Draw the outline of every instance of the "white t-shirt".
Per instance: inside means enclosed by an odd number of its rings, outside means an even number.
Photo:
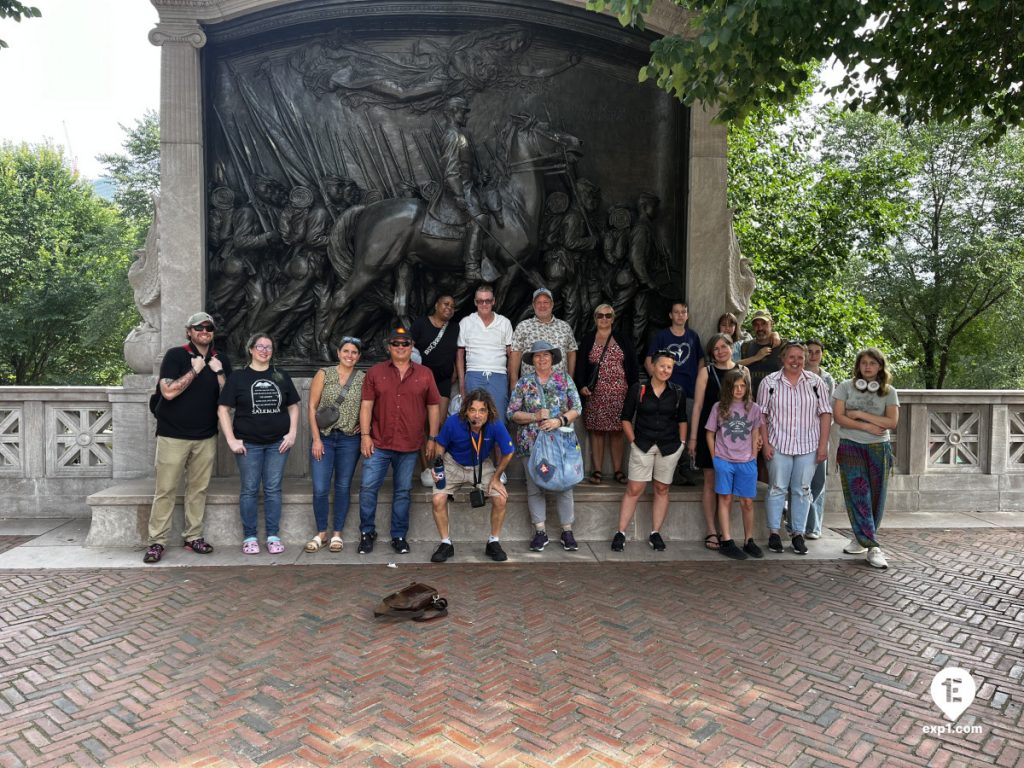
[[[485,326],[478,313],[474,313],[460,320],[457,346],[466,349],[466,371],[500,373],[507,373],[507,349],[512,343],[513,331],[510,321],[502,315],[495,313],[490,324]]]

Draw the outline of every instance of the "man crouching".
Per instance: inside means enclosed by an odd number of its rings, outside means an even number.
[[[491,533],[484,553],[494,561],[504,561],[508,558],[498,541],[505,516],[508,493],[500,478],[515,453],[512,440],[503,422],[499,419],[493,399],[485,389],[474,389],[466,394],[459,412],[446,418],[436,441],[438,456],[443,458],[443,478],[436,465],[432,473],[434,482],[432,501],[434,519],[442,541],[431,557],[431,562],[444,562],[454,555],[454,548],[449,537],[448,501],[455,493],[462,490],[469,491],[472,507],[485,506],[485,497],[491,497]],[[489,459],[496,448],[501,460],[496,467]]]

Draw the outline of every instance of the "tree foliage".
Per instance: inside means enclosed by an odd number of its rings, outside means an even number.
[[[97,159],[104,165],[114,184],[114,199],[123,214],[134,225],[139,246],[143,243],[153,218],[152,195],[159,191],[160,175],[160,146],[159,117],[157,111],[149,110],[131,126],[120,126],[126,134],[122,145],[125,152],[120,154],[101,154]]]
[[[878,263],[887,256],[887,242],[901,229],[908,215],[902,163],[882,144],[848,164],[840,158],[827,158],[817,137],[838,133],[846,119],[831,109],[802,115],[793,109],[770,109],[752,116],[729,130],[729,199],[735,213],[735,227],[743,255],[749,258],[758,283],[751,306],[770,309],[779,332],[791,338],[820,338],[825,346],[825,367],[842,374],[858,348],[870,344],[892,349],[882,334],[882,317],[858,288],[867,265]]]
[[[19,23],[22,18],[38,18],[42,15],[39,9],[35,7],[26,5],[18,0],[0,0],[0,19],[10,18]],[[0,49],[9,47],[5,41],[0,38]]]
[[[0,382],[7,384],[91,384],[116,383],[127,370],[122,360],[121,344],[133,321],[131,294],[127,282],[127,268],[131,259],[131,232],[114,207],[97,197],[90,188],[66,167],[62,153],[54,147],[4,144],[0,146],[0,326],[5,330],[0,345]]]
[[[969,126],[916,126],[901,130],[899,151],[912,160],[910,178],[916,217],[892,244],[890,259],[872,268],[866,288],[885,314],[888,333],[900,339],[916,365],[917,375],[925,388],[942,388],[955,380],[959,386],[989,387],[1012,386],[1019,380],[1020,354],[1007,342],[1003,323],[1019,320],[1024,278],[1024,134],[1015,129],[994,145],[987,145],[988,126],[979,123]],[[1001,366],[1002,380],[993,376],[990,367],[971,367],[964,362],[974,356],[971,349],[978,345],[997,349],[997,356],[1010,356],[1019,362]],[[991,342],[984,341],[985,332],[995,335]]]
[[[994,138],[1022,121],[1022,67],[1024,63],[1024,4],[1005,0],[671,0],[694,14],[691,36],[669,35],[652,43],[650,63],[641,71],[641,78],[655,77],[658,85],[688,104],[718,105],[722,120],[738,121],[762,105],[792,103],[816,62],[834,58],[847,70],[844,78],[829,89],[830,95],[844,97],[849,108],[886,113],[909,122],[970,120],[981,113]],[[642,27],[654,0],[588,0],[589,9],[614,11],[622,24]]]

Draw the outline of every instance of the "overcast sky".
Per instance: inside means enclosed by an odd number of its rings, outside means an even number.
[[[148,33],[156,24],[158,16],[149,0],[28,0],[27,4],[40,8],[43,17],[16,22],[0,20],[0,37],[11,47],[0,50],[0,141],[41,143],[48,139],[57,144],[70,147],[80,172],[89,179],[102,176],[102,167],[94,158],[99,153],[121,152],[124,135],[118,124],[131,125],[148,109],[158,109],[160,49],[148,42]]]

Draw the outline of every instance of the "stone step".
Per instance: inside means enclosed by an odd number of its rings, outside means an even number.
[[[130,480],[89,496],[87,502],[92,511],[87,546],[106,547],[143,546],[147,542],[148,519],[153,496],[152,480]],[[624,486],[608,481],[598,487],[584,481],[574,491],[576,519],[573,528],[579,541],[609,541],[616,528]],[[216,478],[211,481],[207,502],[204,535],[212,542],[225,545],[240,544],[243,537],[238,508],[238,479]],[[280,538],[288,545],[302,545],[315,534],[310,481],[285,478]],[[671,488],[669,515],[661,531],[666,540],[702,540],[705,534],[701,502],[701,486]],[[490,505],[474,510],[463,493],[450,504],[450,529],[453,542],[485,541],[489,532]],[[502,539],[529,540],[534,532],[527,509],[525,482],[513,479],[509,481],[509,499]],[[413,489],[408,538],[412,541],[434,542],[438,539],[430,502],[431,492],[417,482]],[[632,524],[626,533],[629,540],[646,540],[651,530],[651,486],[640,501]],[[381,540],[390,536],[391,484],[385,484],[378,497],[376,527]],[[358,490],[354,490],[343,535],[346,543],[359,540]],[[179,491],[169,543],[179,542],[183,523],[182,497]],[[560,528],[553,500],[549,500],[547,526],[554,539]],[[762,534],[766,529],[761,499],[755,500],[755,530]],[[739,505],[734,503],[732,522],[734,535],[742,534]],[[762,496],[766,486],[760,485],[758,496]]]

